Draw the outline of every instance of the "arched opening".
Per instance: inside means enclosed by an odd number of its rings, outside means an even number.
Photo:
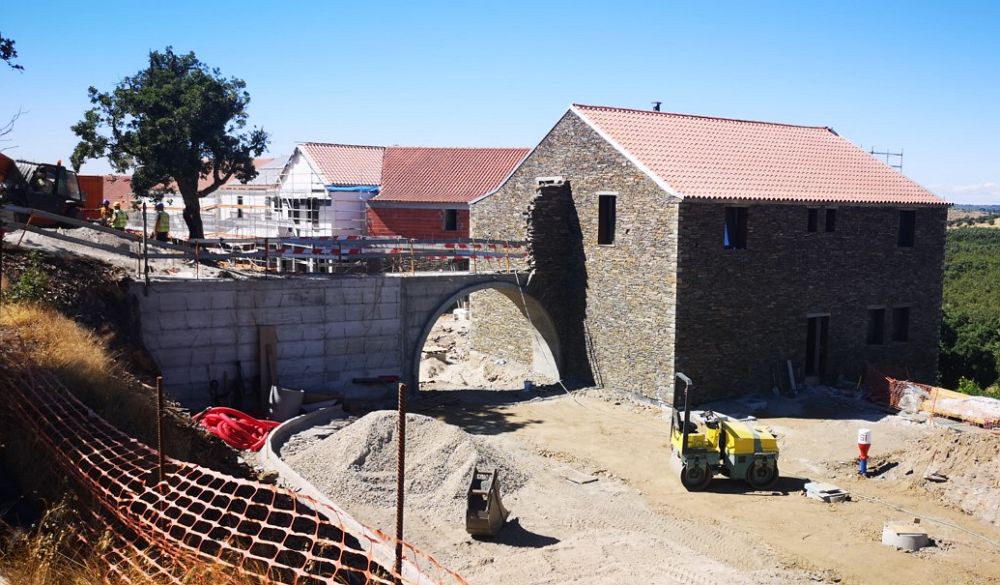
[[[496,281],[474,285],[456,292],[437,307],[424,325],[414,347],[411,377],[416,390],[524,390],[526,380],[537,386],[552,384],[560,379],[561,357],[559,339],[553,319],[536,298],[524,292],[515,283]],[[502,313],[511,326],[504,338],[504,344],[508,351],[494,353],[477,346],[474,341],[478,315],[486,311]]]

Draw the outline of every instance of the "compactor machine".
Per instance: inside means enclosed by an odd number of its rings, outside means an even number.
[[[682,373],[677,373],[677,378],[684,383],[683,396],[683,418],[678,406],[678,392],[674,392],[674,402],[671,423],[671,459],[679,470],[681,483],[689,491],[705,490],[717,473],[730,478],[744,480],[755,489],[766,489],[773,485],[779,477],[777,440],[770,432],[749,422],[741,421],[710,411],[700,412],[701,426],[691,421],[690,398],[691,379]]]

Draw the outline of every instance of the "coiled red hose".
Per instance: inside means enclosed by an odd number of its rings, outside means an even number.
[[[240,411],[225,407],[212,407],[200,413],[194,417],[204,428],[230,445],[241,450],[258,451],[262,448],[269,432],[281,424],[279,422],[256,419]]]

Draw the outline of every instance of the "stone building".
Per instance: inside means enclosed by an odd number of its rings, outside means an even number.
[[[947,203],[826,128],[580,105],[573,105],[503,184],[471,204],[471,237],[528,240],[527,268],[535,270],[528,291],[544,306],[559,332],[558,364],[563,379],[664,398],[672,391],[674,371],[683,371],[695,381],[698,399],[788,386],[788,360],[798,381],[858,380],[867,363],[903,368],[914,380],[933,381],[936,376]],[[473,342],[478,350],[525,361],[525,321],[509,300],[489,291],[473,296]]]

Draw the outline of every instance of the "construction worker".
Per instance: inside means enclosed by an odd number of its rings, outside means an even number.
[[[100,221],[102,225],[106,226],[110,226],[113,213],[111,206],[110,200],[103,200],[100,209]]]
[[[170,221],[169,214],[164,209],[164,205],[161,201],[155,204],[156,216],[154,226],[155,240],[164,242],[168,241],[169,225]]]
[[[128,215],[121,207],[121,202],[115,202],[111,220],[111,227],[115,229],[124,231],[128,222]]]

